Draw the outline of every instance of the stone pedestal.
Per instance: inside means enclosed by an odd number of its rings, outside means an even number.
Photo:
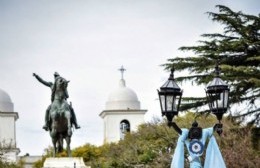
[[[90,168],[90,167],[85,165],[82,157],[65,157],[57,158],[51,157],[53,158],[46,158],[45,162],[44,163],[43,168]]]

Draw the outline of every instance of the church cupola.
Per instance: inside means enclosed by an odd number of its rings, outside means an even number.
[[[0,89],[0,111],[3,112],[12,112],[14,109],[12,101],[10,97],[4,90]]]
[[[108,100],[106,103],[106,110],[127,110],[125,109],[139,110],[140,108],[140,103],[138,99],[137,94],[131,89],[127,87],[126,88],[126,83],[124,77],[123,79],[123,74],[125,70],[123,66],[119,69],[121,72],[121,78],[119,82],[119,87],[110,93]]]
[[[144,123],[144,116],[147,110],[141,110],[141,106],[136,93],[131,89],[126,86],[126,82],[124,78],[124,71],[126,71],[123,66],[119,70],[121,73],[121,79],[119,80],[119,84],[118,88],[113,91],[109,94],[108,99],[105,106],[105,110],[100,113],[100,117],[104,120],[104,143],[116,142],[124,139],[126,133],[138,130],[137,129],[138,125]]]

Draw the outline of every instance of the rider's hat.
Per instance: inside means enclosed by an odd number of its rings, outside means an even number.
[[[56,77],[60,76],[56,71],[54,74],[54,77]]]

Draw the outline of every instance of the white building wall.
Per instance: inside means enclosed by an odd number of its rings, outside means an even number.
[[[13,163],[17,162],[18,156],[17,155],[19,151],[19,149],[15,149],[11,150],[7,151],[9,152],[4,153],[4,156],[3,154],[5,161],[10,162],[15,162]]]
[[[43,157],[41,156],[24,156],[17,158],[22,161],[24,163],[23,168],[34,168],[35,161],[36,162],[40,160],[42,160]]]
[[[17,160],[17,156],[20,151],[16,146],[16,123],[15,123],[18,118],[18,114],[17,112],[13,112],[14,110],[14,106],[10,97],[4,90],[0,89],[0,150],[0,154],[2,154],[4,159],[6,159],[6,161],[12,162],[16,162]]]
[[[125,120],[129,121],[130,125],[130,131],[133,132],[137,131],[139,125],[144,123],[144,115],[146,112],[146,110],[130,111],[126,111],[128,110],[124,111],[103,111],[101,114],[101,116],[104,120],[104,143],[118,142],[120,139],[120,132],[121,134],[120,127],[120,122],[124,120]]]
[[[0,145],[1,150],[0,153],[3,154],[3,157],[6,161],[11,162],[16,162],[17,160],[17,155],[18,155],[20,151],[19,148],[16,148],[16,127],[15,123],[18,118],[18,113],[16,112],[0,112]]]
[[[9,115],[5,114],[7,115],[0,115],[0,142],[2,146],[5,145],[10,145],[10,147],[16,147],[15,141],[16,143],[15,128],[15,119],[13,115]]]

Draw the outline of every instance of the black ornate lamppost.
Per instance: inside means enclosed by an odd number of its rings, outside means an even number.
[[[160,90],[158,90],[158,92],[160,103],[161,108],[162,116],[166,116],[166,117],[168,121],[168,126],[173,126],[174,129],[180,134],[181,134],[181,129],[177,126],[175,122],[173,122],[173,118],[178,115],[180,105],[183,91],[180,88],[175,82],[174,77],[174,69],[171,69],[171,73],[169,78],[168,79],[160,88]]]
[[[220,135],[222,132],[222,126],[221,122],[223,114],[226,113],[228,106],[229,87],[220,77],[220,69],[218,65],[218,63],[215,68],[215,76],[213,80],[208,84],[205,90],[210,110],[217,118],[219,122],[219,123],[215,125],[215,128],[218,134]]]
[[[174,168],[184,167],[184,144],[187,148],[188,155],[186,158],[189,162],[191,167],[202,167],[201,159],[200,158],[203,154],[206,144],[207,139],[209,140],[207,146],[205,161],[204,167],[226,167],[213,134],[214,130],[220,135],[222,132],[222,126],[221,121],[223,114],[227,111],[228,103],[228,98],[229,90],[228,85],[223,82],[219,76],[220,70],[217,64],[215,71],[216,75],[212,82],[207,85],[206,92],[209,105],[211,112],[216,115],[219,121],[220,122],[213,127],[207,128],[202,129],[195,120],[192,124],[192,127],[189,129],[185,128],[181,129],[178,126],[173,120],[174,117],[178,115],[183,91],[180,88],[176,83],[174,79],[174,69],[171,70],[170,76],[166,82],[162,85],[158,91],[162,115],[167,117],[169,127],[173,127],[175,131],[179,133],[179,136],[174,153],[172,158],[171,167]],[[215,159],[218,160],[216,164]]]
[[[220,135],[222,132],[222,126],[221,122],[223,114],[226,113],[228,106],[229,87],[220,77],[220,69],[218,65],[218,63],[215,68],[215,76],[213,80],[208,84],[205,90],[210,110],[213,114],[215,114],[219,122],[214,127],[215,131]],[[183,91],[176,83],[174,77],[174,69],[171,69],[171,73],[170,76],[166,82],[162,85],[158,91],[162,115],[162,116],[166,116],[166,117],[168,121],[168,126],[172,126],[179,134],[181,134],[181,130],[173,120],[174,116],[178,115]]]

